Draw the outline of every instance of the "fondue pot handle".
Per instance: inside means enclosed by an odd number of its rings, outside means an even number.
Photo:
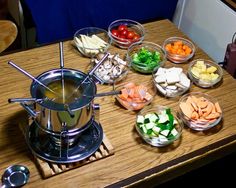
[[[100,105],[98,104],[93,104],[93,108],[94,112],[95,121],[99,122],[100,118],[99,116],[100,112],[99,114],[100,109]]]
[[[24,103],[20,103],[21,105],[30,115],[31,116],[34,118],[36,118],[37,114],[38,113],[34,111],[28,104]]]

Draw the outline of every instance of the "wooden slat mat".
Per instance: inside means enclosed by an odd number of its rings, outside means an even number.
[[[97,151],[89,157],[83,160],[77,162],[65,164],[60,164],[54,163],[40,159],[40,158],[34,155],[35,163],[41,174],[43,178],[48,178],[53,176],[67,171],[90,163],[101,159],[105,158],[114,154],[114,149],[107,137],[106,137],[104,133],[104,137],[101,145]],[[19,123],[20,128],[23,134],[25,135],[26,128],[27,124],[30,124],[27,121]]]

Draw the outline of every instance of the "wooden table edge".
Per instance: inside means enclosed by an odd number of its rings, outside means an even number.
[[[212,158],[214,155],[214,160],[220,158],[219,155],[224,156],[232,152],[230,148],[236,145],[236,134],[235,134],[223,139],[204,147],[189,153],[157,166],[125,179],[117,182],[108,186],[105,187],[107,188],[120,187],[141,186],[139,185],[146,181],[145,185],[147,186],[147,182],[154,178],[158,178],[160,183],[162,183],[181,175],[189,171],[190,171],[190,168],[186,168],[185,170],[181,170],[178,172],[182,174],[180,174],[176,173],[174,177],[172,173],[172,175],[168,177],[167,173],[170,173],[177,169],[178,167],[191,165],[191,170],[195,169],[206,164],[210,162],[208,161],[213,161]],[[207,161],[207,158],[211,158],[212,159]],[[164,178],[161,181],[160,178]],[[198,161],[203,161],[199,163]],[[195,163],[197,164],[192,164]]]

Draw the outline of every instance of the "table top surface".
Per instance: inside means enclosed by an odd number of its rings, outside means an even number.
[[[0,20],[0,29],[1,27],[0,32],[0,53],[6,49],[13,43],[17,36],[18,31],[16,26],[12,21],[8,20]]]
[[[143,180],[153,179],[160,176],[164,177],[163,173],[171,173],[189,163],[190,160],[196,160],[206,157],[210,152],[214,152],[222,148],[235,144],[236,138],[236,123],[234,117],[236,110],[236,100],[233,99],[236,95],[236,81],[224,70],[223,81],[217,88],[203,89],[192,84],[190,92],[199,91],[210,95],[217,98],[223,109],[223,119],[218,126],[205,132],[197,132],[184,128],[183,133],[179,141],[167,147],[159,148],[148,145],[140,138],[134,128],[136,113],[121,108],[114,100],[113,96],[104,97],[95,99],[95,103],[100,103],[100,122],[107,137],[115,149],[115,154],[106,158],[63,173],[47,179],[43,179],[35,164],[32,159],[32,155],[26,144],[25,140],[20,131],[18,124],[24,111],[19,104],[8,104],[8,98],[18,98],[30,97],[30,90],[31,80],[6,63],[10,60],[34,76],[36,76],[50,69],[59,68],[59,47],[58,43],[10,54],[0,57],[1,66],[0,79],[0,100],[1,104],[0,115],[0,148],[1,152],[0,163],[0,171],[1,175],[7,167],[14,164],[22,164],[28,167],[31,173],[29,181],[26,186],[33,187],[43,186],[46,187],[87,187],[124,186],[130,184],[135,184]],[[187,37],[168,20],[162,20],[143,24],[146,31],[145,40],[154,42],[158,44],[162,44],[166,38],[173,36]],[[72,68],[87,72],[91,60],[81,56],[77,50],[72,45],[71,40],[64,42],[64,58],[65,68]],[[179,98],[167,99],[157,94],[152,104],[156,104],[168,106],[176,110],[178,106],[178,102]],[[130,71],[126,80],[133,81],[138,79],[143,82],[151,79],[152,75],[145,75]],[[197,47],[194,59],[210,59],[209,56]],[[121,57],[125,56],[126,50],[119,49],[113,46],[108,50],[112,53],[119,53]],[[112,86],[108,85],[98,85],[98,92],[112,91]],[[186,71],[189,64],[174,64],[168,61],[167,64],[177,67],[181,67]]]

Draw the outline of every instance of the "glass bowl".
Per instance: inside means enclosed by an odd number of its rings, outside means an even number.
[[[168,97],[170,98],[179,96],[183,94],[189,90],[191,86],[191,81],[183,71],[183,69],[178,67],[160,67],[152,72],[154,73],[152,74],[154,83],[157,88],[157,89],[163,96]]]
[[[223,75],[223,71],[221,67],[216,63],[212,61],[208,60],[200,59],[198,59],[191,62],[188,69],[188,75],[190,79],[191,79],[193,83],[200,87],[205,88],[213,87],[215,85],[221,80]]]
[[[150,144],[154,146],[161,147],[166,146],[172,143],[178,139],[179,139],[182,133],[183,128],[183,124],[181,120],[181,119],[178,118],[176,112],[171,109],[165,106],[159,106],[150,105],[152,106],[148,106],[143,109],[137,114],[135,127],[138,133],[143,139],[145,141]]]
[[[126,109],[134,111],[142,109],[145,105],[146,106],[152,102],[154,98],[156,93],[156,89],[151,79],[150,81],[139,83],[141,82],[131,82],[133,81],[122,83],[116,86],[114,86],[114,90],[117,91],[121,91],[121,94],[116,95],[115,97],[118,102]]]
[[[108,34],[111,39],[112,39],[112,43],[116,46],[123,49],[127,49],[132,43],[137,42],[141,42],[144,40],[145,32],[144,27],[139,23],[133,20],[127,19],[118,19],[120,20],[116,20],[111,23],[108,28]]]
[[[99,83],[112,84],[119,82],[125,78],[127,76],[129,69],[128,63],[125,61],[116,53],[117,54],[110,54],[106,60],[95,70],[94,74],[96,78],[101,82]],[[95,57],[91,59],[91,61],[93,64],[93,66],[97,66],[95,65],[102,59],[105,54],[104,53],[100,53],[95,56]]]
[[[192,129],[198,131],[202,131],[207,130],[217,125],[221,120],[223,116],[223,114],[222,109],[217,100],[217,99],[212,97],[207,94],[206,94],[199,92],[191,92],[193,93],[185,94],[179,101],[179,108],[178,112],[180,117],[187,126]]]
[[[166,52],[167,54],[167,59],[174,63],[184,63],[191,59],[195,53],[195,47],[193,43],[189,40],[184,38],[178,37],[170,37],[165,40],[163,44],[163,48]]]
[[[109,37],[108,32],[103,29],[95,27],[88,27],[78,30],[74,35],[74,40],[73,40],[75,45],[81,54],[86,57],[93,57],[97,54],[102,52],[106,52],[108,49],[111,43],[111,41]]]
[[[153,70],[159,67],[163,66],[166,61],[166,54],[162,47],[160,45],[150,42],[143,41],[142,43],[135,43],[130,46],[127,51],[127,60],[132,68],[136,71],[141,73],[145,73],[148,74],[153,72]]]

